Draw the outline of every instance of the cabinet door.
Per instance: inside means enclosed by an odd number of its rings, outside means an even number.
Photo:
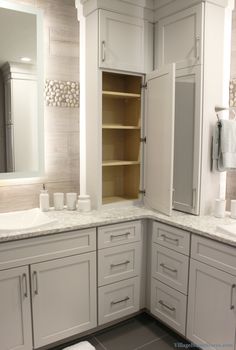
[[[1,350],[32,350],[31,316],[30,301],[30,293],[29,284],[28,267],[20,267],[12,269],[0,271],[0,346]]]
[[[99,10],[99,53],[100,51],[99,66],[103,68],[119,69],[120,70],[144,73],[144,21],[140,19],[104,10]]]
[[[234,350],[235,348],[236,311],[236,290],[235,286],[236,282],[236,277],[194,260],[191,260],[190,273],[188,307],[187,338],[200,347],[212,350],[218,349],[220,347],[224,347],[230,350]]]
[[[96,252],[88,253],[31,265],[32,300],[33,312],[34,338],[34,344],[36,348],[85,331],[96,326],[96,256]]]
[[[155,71],[147,76],[146,112],[146,134],[147,138],[146,147],[145,186],[146,191],[145,200],[145,204],[149,207],[170,216],[172,208],[172,196],[173,174],[174,142],[174,109],[175,87],[175,64],[163,67],[160,71]]]
[[[197,214],[199,213],[199,199],[201,151],[201,108],[201,73],[202,69],[201,66],[196,66],[185,69],[180,69],[176,71],[175,90],[175,119],[174,164],[173,186],[174,190],[173,204],[175,209],[190,213]]]
[[[203,22],[203,3],[167,17],[159,21],[158,26],[158,42],[157,47],[158,63],[158,67],[171,63],[178,63],[179,67],[184,67],[198,64],[202,62]]]

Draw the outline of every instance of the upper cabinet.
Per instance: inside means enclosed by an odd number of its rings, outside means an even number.
[[[144,21],[141,19],[116,13],[114,12],[103,10],[99,10],[99,67],[104,68],[116,69],[125,71],[136,72],[144,72]]]
[[[156,65],[156,67],[160,67],[163,65],[175,62],[178,67],[184,67],[203,63],[202,62],[202,51],[203,29],[203,22],[204,4],[200,4],[166,17],[160,20],[157,25]]]

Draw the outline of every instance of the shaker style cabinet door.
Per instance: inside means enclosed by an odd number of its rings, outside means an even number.
[[[0,271],[0,346],[1,350],[32,350],[31,318],[30,297],[29,276],[27,267],[20,267],[12,269]]]
[[[104,10],[99,10],[99,67],[104,68],[117,69],[125,71],[137,72],[144,73],[144,21],[140,19]]]
[[[31,265],[32,304],[33,310],[34,344],[36,348],[46,345],[59,340],[90,329],[97,325],[96,316],[96,252],[89,253],[63,258]]]
[[[177,63],[177,66],[181,67],[185,67],[202,63],[203,25],[203,18],[204,4],[200,4],[162,19],[158,23],[157,57],[158,58],[157,67],[171,63]]]
[[[199,214],[200,171],[201,157],[201,147],[202,105],[202,81],[201,77],[202,73],[202,66],[199,65],[183,69],[176,70],[175,89],[175,125],[174,150],[173,199],[173,205],[174,209],[194,214]]]
[[[236,277],[194,260],[191,260],[190,273],[188,307],[187,338],[201,348],[208,348],[209,350],[213,350],[221,348],[226,348],[230,350],[235,350],[236,309]]]
[[[175,105],[175,64],[163,67],[158,71],[153,72],[147,76],[146,111],[146,152],[145,157],[146,161],[145,172],[145,187],[146,191],[145,198],[145,203],[148,207],[170,216],[172,209],[173,168],[174,148],[174,119],[175,115],[174,111]]]

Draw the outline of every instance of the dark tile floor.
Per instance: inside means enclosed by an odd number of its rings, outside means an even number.
[[[87,337],[86,339],[79,339],[77,342],[84,340],[88,341],[98,350],[140,350],[138,349],[147,350],[167,350],[180,349],[178,350],[189,348],[194,349],[193,347],[188,345],[185,341],[153,318],[146,314],[142,314],[135,317]],[[76,340],[75,342],[54,348],[49,350],[61,350],[76,343]]]

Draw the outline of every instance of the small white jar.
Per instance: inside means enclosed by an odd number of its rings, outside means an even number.
[[[67,210],[76,210],[77,200],[77,193],[66,193],[66,202]]]
[[[236,219],[236,200],[231,200],[231,218]]]
[[[226,200],[222,199],[215,199],[214,216],[218,218],[223,218],[225,215]]]
[[[53,194],[54,204],[54,209],[57,210],[63,210],[64,208],[64,193],[63,193],[58,192]]]

